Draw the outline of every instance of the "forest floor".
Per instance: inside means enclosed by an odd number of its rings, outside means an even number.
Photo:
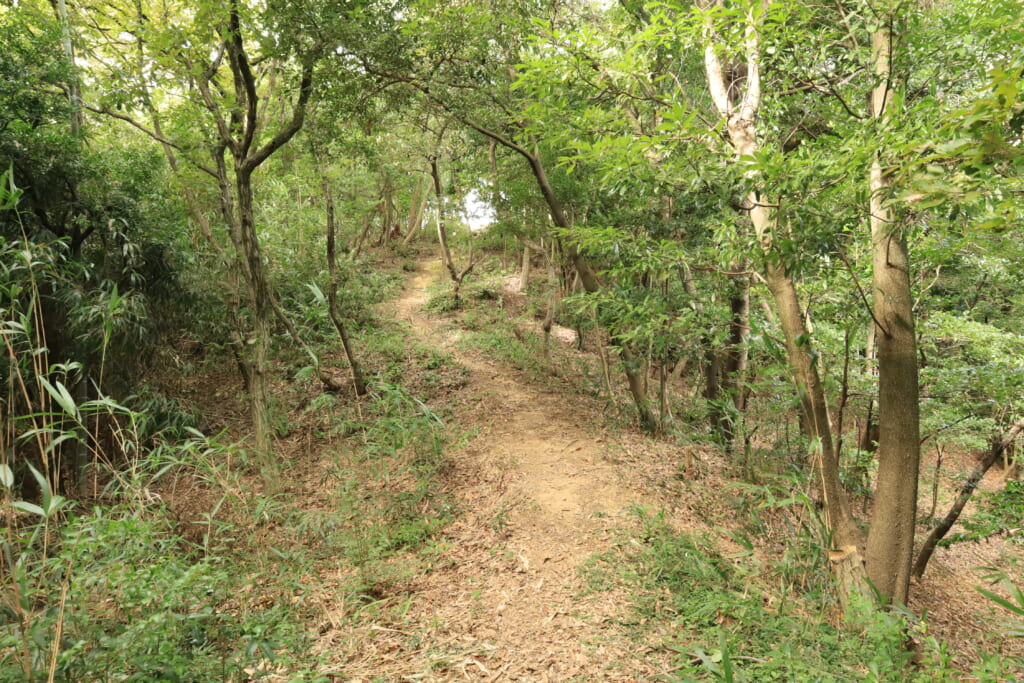
[[[470,437],[452,453],[451,468],[446,475],[461,514],[443,530],[444,557],[406,583],[393,606],[369,621],[343,618],[352,606],[324,599],[327,626],[321,627],[314,651],[346,673],[346,680],[617,681],[672,680],[680,652],[665,647],[665,633],[639,628],[626,587],[606,586],[588,591],[586,568],[636,534],[638,504],[667,511],[669,523],[678,530],[710,534],[725,552],[738,549],[723,528],[731,523],[724,493],[728,476],[712,454],[696,453],[699,475],[680,474],[680,447],[620,427],[609,431],[599,402],[552,381],[539,381],[460,342],[461,329],[443,316],[427,313],[428,289],[442,274],[439,261],[421,261],[398,299],[384,310],[408,325],[417,341],[451,355],[469,374],[451,405],[449,420]],[[1004,543],[962,544],[938,553],[923,584],[914,588],[913,612],[928,614],[930,633],[946,641],[954,658],[969,666],[979,649],[1001,641],[993,632],[998,618],[990,603],[971,588],[983,583],[984,567],[1004,564],[1007,552]],[[754,552],[765,557],[773,552],[770,543]],[[996,646],[1019,655],[1017,644]]]
[[[342,539],[371,530],[359,511],[338,513],[338,494],[324,484],[360,466],[346,436],[322,438],[298,405],[291,412],[293,434],[278,441],[281,457],[293,462],[283,494],[295,509],[294,521],[271,525],[260,544],[284,548],[293,542],[296,556],[320,543],[319,556],[307,564],[293,598],[308,615],[314,670],[331,681],[637,681],[714,679],[714,674],[693,652],[703,635],[679,621],[667,585],[647,583],[647,612],[638,609],[638,578],[662,568],[630,565],[648,545],[651,518],[673,530],[705,539],[727,565],[769,568],[767,573],[795,552],[793,524],[802,524],[798,515],[746,495],[734,466],[711,447],[645,436],[608,411],[610,402],[580,388],[578,364],[598,365],[596,354],[562,345],[552,351],[569,369],[527,373],[470,344],[466,316],[427,312],[428,303],[444,273],[438,260],[405,263],[410,272],[398,298],[379,305],[375,315],[420,347],[420,364],[442,362],[445,388],[432,393],[429,410],[444,416],[445,432],[454,435],[444,454],[443,495],[455,512],[423,549],[394,554],[364,568],[324,545],[324,533]],[[952,671],[970,669],[985,651],[1024,657],[1024,640],[1001,637],[1005,615],[976,590],[992,566],[1007,571],[1020,566],[1021,548],[996,539],[938,550],[922,583],[912,586],[911,612],[927,617],[927,634],[944,643]],[[189,392],[218,423],[245,429],[245,409],[227,400],[235,383],[230,368],[221,367],[216,377],[207,375]],[[967,454],[954,463],[948,453],[938,514],[958,486],[959,475],[973,464]],[[177,511],[180,518],[195,517],[210,501],[193,489],[175,499],[188,509]],[[347,485],[350,495],[372,504],[379,472]],[[834,600],[806,607],[816,624],[840,624]],[[806,564],[820,574],[820,547],[808,536],[796,541],[810,548]],[[429,370],[405,367],[402,383],[420,387]],[[238,596],[239,606],[268,600],[255,579],[251,594]],[[761,616],[776,615],[772,586],[750,591],[768,596]],[[727,606],[712,606],[712,625],[730,623]],[[860,665],[854,670],[827,672],[836,680],[869,675]],[[320,541],[287,526],[322,526]],[[800,594],[803,568],[780,596]],[[392,487],[410,486],[401,474],[384,472]],[[492,276],[485,290],[499,290],[507,278]],[[349,520],[350,528],[323,526],[327,519]],[[999,486],[999,473],[992,472],[981,487]],[[741,586],[759,570],[737,571]],[[521,307],[496,314],[510,320],[522,312]],[[745,601],[746,587],[724,594]],[[437,501],[422,498],[424,517]],[[755,419],[779,422],[779,416],[764,414]],[[267,680],[293,680],[282,671]],[[751,515],[757,517],[758,531],[749,529]],[[500,343],[517,345],[519,333]],[[516,322],[530,334],[528,318]],[[283,392],[280,404],[297,400]]]
[[[596,408],[548,386],[536,386],[502,363],[458,345],[458,332],[425,312],[428,286],[440,272],[437,261],[415,273],[393,308],[399,320],[407,322],[420,341],[450,353],[469,372],[462,399],[453,406],[453,421],[474,436],[454,454],[449,478],[463,515],[444,530],[449,559],[413,581],[410,601],[396,624],[361,626],[365,633],[335,628],[323,636],[316,649],[329,653],[337,644],[355,639],[364,644],[358,655],[344,657],[346,674],[424,680],[634,680],[666,672],[657,658],[629,638],[619,624],[625,598],[613,592],[586,592],[580,569],[594,554],[607,550],[631,505],[645,499],[642,491],[631,487],[609,455],[607,437],[596,430],[602,419]]]

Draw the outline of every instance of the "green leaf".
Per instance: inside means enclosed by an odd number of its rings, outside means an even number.
[[[316,283],[307,283],[306,286],[312,293],[317,303],[322,306],[327,304],[326,298],[323,292]]]
[[[52,385],[45,377],[39,377],[40,380],[56,403],[60,406],[67,415],[75,419],[76,421],[81,422],[81,416],[77,405],[65,386],[59,381]]]
[[[52,504],[51,500],[52,496],[52,491],[48,480],[33,466],[30,463],[28,466],[33,476],[36,480],[41,491],[42,507],[41,509],[47,511],[52,508]]]
[[[34,504],[24,501],[16,501],[12,503],[14,508],[45,518],[46,516],[45,511],[40,507]]]
[[[976,586],[976,590],[994,602],[1017,615],[1024,616],[1024,605],[1019,606],[992,592]]]
[[[5,488],[12,488],[14,481],[14,477],[12,469],[5,463],[0,465],[0,484]]]

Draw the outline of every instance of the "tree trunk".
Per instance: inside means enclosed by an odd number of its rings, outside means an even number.
[[[531,267],[531,250],[528,245],[524,245],[523,250],[523,254],[521,263],[520,280],[520,290],[525,293],[527,290],[529,282]]]
[[[708,423],[714,429],[724,419],[721,401],[721,389],[722,369],[721,354],[714,349],[709,338],[706,334],[702,339],[702,344],[704,348],[703,365],[704,385],[703,396],[707,407]],[[682,281],[685,289],[692,299],[696,311],[703,313],[704,307],[695,284],[692,272],[688,265],[684,262],[681,266]]]
[[[799,398],[804,419],[814,446],[814,463],[825,504],[826,519],[833,532],[833,546],[850,552],[859,548],[862,539],[852,514],[847,496],[840,483],[838,459],[832,435],[827,403],[817,367],[811,357],[804,320],[793,280],[779,265],[769,261],[766,270],[766,280],[775,302],[779,319],[784,335],[787,356]]]
[[[389,243],[392,230],[397,225],[394,218],[395,212],[392,184],[390,178],[385,178],[382,190],[382,203],[381,208],[383,225],[381,235],[377,245],[381,246],[385,246]]]
[[[737,276],[734,280],[734,290],[730,297],[730,330],[727,346],[722,355],[720,383],[722,391],[728,398],[731,409],[721,404],[718,409],[718,423],[714,425],[727,453],[731,453],[736,431],[737,422],[745,408],[745,377],[748,364],[748,349],[746,343],[749,333],[749,309],[750,305],[749,280],[746,276]],[[746,267],[742,266],[737,269],[741,270]]]
[[[68,87],[68,97],[71,109],[69,125],[71,136],[77,138],[81,132],[82,118],[80,90],[71,25],[68,14],[66,0],[52,0],[61,30],[61,42],[70,72]]]
[[[255,226],[252,196],[251,174],[248,170],[236,166],[237,218],[236,235],[244,262],[244,272],[248,292],[251,318],[251,337],[247,340],[250,387],[249,397],[254,437],[254,449],[264,475],[269,485],[276,486],[279,480],[280,469],[273,455],[272,431],[269,408],[268,379],[268,364],[267,359],[272,331],[273,310],[270,289]]]
[[[323,181],[323,187],[327,213],[326,257],[328,262],[329,276],[327,295],[329,314],[342,343],[343,349],[350,366],[353,379],[353,386],[357,396],[362,396],[366,394],[366,386],[361,369],[352,349],[346,327],[337,307],[338,274],[336,252],[336,219],[334,202],[329,180],[324,176]]]
[[[373,211],[367,212],[364,216],[364,222],[363,227],[357,238],[355,243],[350,251],[352,260],[357,259],[360,255],[364,244],[373,224],[373,216],[376,209],[375,206]]]
[[[550,254],[544,253],[548,274],[549,298],[547,310],[542,324],[543,336],[543,351],[545,360],[550,360],[550,343],[551,331],[558,313],[561,297],[561,283],[555,268],[555,261]]]
[[[535,148],[532,151],[514,141],[467,118],[459,118],[461,122],[499,144],[520,154],[528,163],[548,207],[551,218],[556,227],[569,230],[572,226],[547,176],[543,163]],[[649,431],[657,431],[657,420],[647,404],[646,396],[635,393],[633,388],[643,386],[642,379],[634,376],[637,371],[635,360],[631,351],[623,343],[619,345],[624,363],[624,367],[641,423]],[[567,245],[567,255],[575,268],[586,293],[594,293],[600,289],[601,283],[575,244],[571,242]],[[613,336],[610,341],[613,345],[619,343]]]
[[[475,265],[472,260],[472,249],[470,250],[469,265],[460,273],[456,267],[447,240],[447,227],[443,193],[436,157],[431,157],[430,162],[435,194],[437,205],[437,232],[442,254],[443,263],[453,283],[454,300],[457,306],[460,301],[460,290],[464,279],[473,269]]]
[[[446,213],[444,209],[444,201],[443,190],[436,157],[432,157],[430,161],[431,175],[433,182],[436,204],[436,225],[443,263],[453,282],[457,281],[458,275],[451,254],[447,239]],[[458,290],[456,286],[455,297],[458,301]]]
[[[791,276],[778,261],[773,242],[774,219],[755,187],[743,199],[744,209],[750,220],[765,260],[766,281],[774,299],[785,338],[787,354],[805,421],[810,429],[814,448],[813,463],[825,501],[826,521],[831,532],[834,551],[828,555],[840,588],[840,597],[845,600],[851,592],[866,590],[864,567],[859,551],[861,539],[838,476],[838,460],[833,441],[827,403],[816,365],[808,352],[808,337],[795,286]],[[746,80],[739,92],[728,79],[717,47],[710,38],[705,45],[705,68],[712,100],[725,121],[725,126],[737,159],[756,154],[759,150],[756,127],[761,98],[760,57],[757,19],[748,14],[745,32]],[[714,35],[713,25],[708,23],[708,38]],[[753,181],[757,178],[748,173],[748,178]]]
[[[460,290],[461,280],[454,263],[448,243],[447,234],[446,214],[444,204],[443,190],[436,157],[431,157],[430,164],[436,203],[436,225],[443,263],[454,285],[454,299],[457,305],[460,299]]]
[[[883,602],[907,603],[913,558],[920,451],[918,367],[907,241],[899,228],[894,211],[887,205],[891,181],[882,168],[877,154],[869,173],[871,234],[873,251],[873,300],[877,334],[879,379],[878,408],[879,421],[878,470],[874,504],[866,550],[868,575]],[[891,84],[890,77],[892,35],[887,25],[875,31],[872,38],[873,57],[878,84],[872,93],[872,116],[880,122],[886,119]]]
[[[424,185],[422,177],[418,177],[416,182],[410,202],[410,208],[407,223],[406,234],[402,243],[404,245],[410,243],[421,229],[422,221],[422,216],[427,200],[428,195],[423,186]]]

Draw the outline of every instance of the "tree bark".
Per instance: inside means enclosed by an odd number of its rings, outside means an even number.
[[[531,251],[530,246],[524,245],[521,263],[520,280],[520,290],[525,293],[527,290],[529,282],[531,267]]]
[[[329,280],[327,294],[329,315],[342,343],[343,349],[351,369],[354,390],[357,396],[364,396],[367,390],[361,367],[356,358],[345,326],[337,305],[338,273],[336,251],[336,219],[334,202],[329,180],[324,176],[323,181],[323,188],[327,211],[326,255],[329,273]]]
[[[502,146],[517,153],[527,161],[549,210],[552,221],[556,227],[569,230],[572,226],[547,176],[542,160],[536,150],[531,150],[515,141],[468,118],[458,118],[460,122]],[[641,389],[644,384],[633,352],[614,335],[610,335],[610,341],[620,349],[620,355],[624,363],[624,369],[640,422],[645,430],[651,432],[657,431],[658,427],[657,418],[648,404],[646,395]],[[575,268],[585,291],[589,293],[597,292],[601,287],[601,282],[575,243],[569,242],[566,249],[567,256]]]
[[[833,441],[827,403],[819,375],[808,348],[809,338],[794,282],[775,252],[773,241],[774,220],[769,209],[762,201],[757,190],[753,189],[743,199],[744,211],[748,216],[765,259],[766,281],[774,299],[785,339],[787,356],[805,420],[809,427],[813,446],[813,463],[825,502],[826,522],[832,534],[833,551],[828,555],[840,588],[840,596],[845,600],[852,591],[865,591],[865,575],[860,553],[861,537],[838,477],[838,460]],[[744,50],[746,59],[746,83],[740,90],[728,81],[715,43],[713,26],[708,23],[705,51],[705,68],[712,100],[725,122],[725,127],[737,158],[753,155],[760,149],[755,127],[761,100],[760,58],[756,18],[748,15]]]
[[[873,510],[865,554],[869,576],[882,602],[907,603],[914,549],[920,452],[918,367],[907,241],[899,226],[895,212],[887,205],[891,183],[876,153],[869,172],[871,234],[873,257],[873,302],[877,333],[879,379],[878,406],[879,425],[878,470]],[[892,33],[887,23],[872,35],[874,71],[878,82],[871,95],[872,116],[880,126],[887,119],[891,88]]]
[[[291,140],[302,127],[312,87],[313,70],[311,61],[303,63],[298,95],[289,121],[262,145],[255,147],[260,121],[257,81],[244,43],[238,0],[232,0],[227,10],[227,20],[222,32],[221,54],[227,56],[233,83],[233,98],[226,117],[218,98],[221,92],[214,83],[219,57],[193,81],[215,124],[219,143],[213,153],[221,192],[222,212],[229,227],[247,289],[251,319],[251,338],[247,338],[251,411],[256,455],[268,487],[278,487],[280,468],[273,455],[268,396],[268,369],[267,356],[272,331],[271,320],[274,313],[273,295],[264,264],[254,217],[252,174],[268,158]],[[235,207],[224,157],[225,150],[229,151],[233,160]]]
[[[269,411],[268,376],[268,364],[267,359],[272,330],[271,320],[273,315],[270,288],[255,227],[251,180],[251,173],[243,167],[236,166],[237,217],[236,238],[243,258],[245,279],[249,298],[251,320],[251,337],[247,340],[250,387],[250,406],[254,438],[254,448],[264,476],[272,486],[276,486],[280,476],[280,469],[272,451],[272,430]]]
[[[416,182],[410,202],[410,208],[407,223],[406,233],[402,243],[404,245],[410,243],[421,229],[422,221],[422,216],[428,195],[423,186],[424,185],[422,177],[418,177]]]
[[[750,306],[749,279],[744,275],[734,277],[734,290],[730,297],[730,311],[729,336],[726,348],[722,354],[720,385],[722,390],[727,395],[732,410],[720,405],[717,427],[717,431],[727,453],[731,453],[736,431],[737,421],[745,409],[745,378],[748,365],[749,352],[746,343],[749,333],[749,310]],[[742,270],[746,266],[741,266],[737,269]]]
[[[364,222],[363,227],[350,251],[352,260],[358,259],[361,253],[364,244],[373,223],[373,212],[367,212],[364,216]]]
[[[840,485],[838,459],[832,436],[828,406],[818,370],[809,351],[807,334],[795,286],[791,277],[778,265],[770,261],[766,267],[766,282],[775,302],[780,324],[783,330],[787,356],[810,436],[814,442],[814,463],[825,504],[826,519],[833,534],[833,546],[851,552],[858,550],[862,539],[854,519],[845,490]]]
[[[437,232],[441,249],[443,263],[453,283],[454,300],[457,306],[460,300],[460,291],[463,280],[473,269],[475,265],[470,257],[470,264],[460,273],[456,267],[448,244],[446,215],[443,192],[436,156],[430,158],[431,175],[433,180],[435,196],[437,204]]]

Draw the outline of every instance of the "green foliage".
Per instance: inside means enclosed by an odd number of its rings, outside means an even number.
[[[876,681],[957,681],[962,673],[951,668],[951,656],[927,632],[925,623],[906,613],[880,611],[866,604],[850,611],[845,624],[837,626],[820,601],[800,597],[779,601],[777,591],[765,583],[766,576],[792,574],[783,565],[804,560],[788,556],[772,560],[769,567],[762,568],[748,541],[734,537],[740,549],[725,554],[710,536],[698,536],[673,530],[663,513],[652,514],[638,507],[636,528],[612,553],[594,557],[587,572],[595,589],[612,582],[629,590],[633,597],[634,613],[628,618],[642,640],[680,655],[674,658],[673,680],[787,681],[792,680],[844,681],[853,678]],[[986,657],[984,665],[988,672],[984,680],[994,681],[1007,674],[1014,663]],[[908,632],[920,642],[916,655],[905,647]]]
[[[4,584],[5,594],[18,602],[5,605],[0,626],[0,681],[45,680],[52,664],[58,680],[205,680],[234,678],[286,647],[296,655],[303,638],[286,606],[230,614],[224,610],[248,581],[221,556],[192,561],[187,546],[163,518],[116,508],[72,516],[50,542],[56,550],[49,557],[38,557],[34,548],[3,543],[5,556],[21,558]]]
[[[947,546],[953,543],[967,540],[976,542],[996,536],[1004,536],[1011,544],[1024,545],[1024,482],[1017,480],[1007,480],[1003,488],[994,492],[983,492],[978,495],[977,505],[968,518],[961,520],[960,524],[965,530],[950,535],[941,541],[940,545]]]
[[[328,511],[315,510],[311,516],[305,515],[295,526],[299,537],[306,542],[316,542],[325,557],[341,558],[356,569],[355,582],[348,587],[359,605],[393,594],[421,568],[416,555],[430,550],[438,533],[455,515],[453,504],[446,492],[444,477],[449,466],[445,449],[451,437],[442,419],[422,402],[397,385],[379,382],[371,388],[370,401],[364,406],[361,418],[346,425],[356,448],[350,456],[337,456],[331,474],[335,485]]]
[[[228,554],[227,545],[213,538],[217,515],[228,493],[206,515],[201,556],[183,536],[155,489],[159,490],[170,476],[207,476],[219,486],[227,483],[221,461],[232,456],[231,448],[194,434],[180,446],[163,441],[144,459],[140,457],[125,469],[111,472],[105,496],[114,503],[84,511],[53,492],[49,480],[29,466],[39,488],[39,504],[13,499],[18,485],[12,468],[0,464],[0,509],[4,534],[0,546],[0,680],[80,680],[203,680],[235,678],[287,652],[289,658],[302,652],[305,637],[288,602],[262,608],[239,601],[237,595],[252,588],[253,576],[245,558]],[[106,400],[77,406],[66,394],[58,401],[66,412],[105,410],[131,422],[141,418]],[[136,429],[120,428],[113,436],[123,441],[120,449],[138,454]],[[59,396],[62,385],[56,383],[53,395]]]
[[[986,577],[994,584],[1001,584],[1002,590],[1010,596],[1004,597],[990,590],[978,587],[975,588],[997,605],[1006,610],[1012,615],[1006,634],[1012,637],[1024,638],[1024,593],[1019,586],[1011,582],[1005,573],[997,572]]]
[[[462,309],[462,300],[456,300],[453,292],[448,291],[444,291],[430,298],[425,307],[425,310],[436,313],[450,313]]]

